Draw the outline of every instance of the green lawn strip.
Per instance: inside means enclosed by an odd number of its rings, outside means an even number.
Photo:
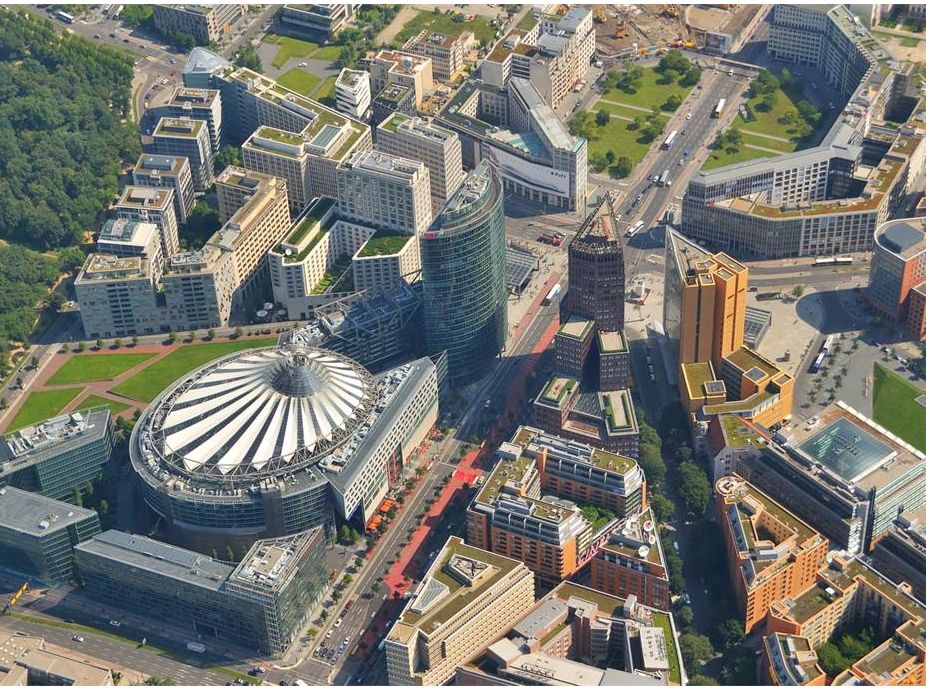
[[[79,402],[77,409],[82,410],[95,407],[104,406],[108,407],[113,417],[117,416],[122,412],[128,409],[130,406],[122,402],[92,394],[86,398]]]
[[[275,345],[279,340],[275,337],[184,345],[113,388],[113,392],[133,400],[149,403],[162,391],[177,379],[207,362],[240,350]]]
[[[280,69],[290,58],[303,58],[318,50],[321,47],[316,43],[276,34],[269,34],[262,39],[267,42],[278,46],[278,50],[272,61],[273,67]]]
[[[47,384],[56,385],[108,380],[113,379],[154,356],[151,352],[115,354],[74,354],[49,378]]]
[[[339,59],[342,48],[342,46],[334,45],[330,45],[319,48],[309,56],[313,59],[334,61]]]
[[[768,112],[760,110],[757,106],[762,101],[762,96],[749,99],[746,104],[756,119],[745,122],[740,114],[736,116],[733,126],[740,129],[747,129],[760,134],[764,133],[774,136],[792,139],[794,133],[787,130],[785,125],[780,124],[779,120],[787,111],[795,107],[795,103],[791,99],[783,90],[780,89],[776,92],[777,96],[775,106]]]
[[[72,631],[76,634],[95,635],[139,647],[139,641],[117,633],[80,624],[66,622],[49,618],[22,614],[13,612],[12,616],[14,619],[38,625],[48,626]],[[259,679],[248,674],[240,672],[217,663],[193,664],[204,669],[208,669],[232,678],[241,678],[249,682],[259,683]],[[191,664],[189,655],[164,649],[147,642],[144,647],[149,652],[186,664]]]
[[[8,431],[13,431],[21,428],[57,416],[78,395],[83,391],[83,387],[72,387],[72,388],[33,392],[28,395],[24,403],[8,428]]]
[[[688,87],[680,86],[677,82],[670,84],[660,84],[656,81],[662,77],[654,68],[644,68],[641,82],[634,93],[618,89],[609,90],[603,95],[603,99],[615,101],[643,108],[650,109],[654,106],[662,106],[671,95],[678,95],[683,100],[694,87]]]
[[[334,103],[335,86],[337,80],[337,76],[330,76],[321,81],[319,85],[315,87],[314,91],[311,95],[312,98],[323,103]]]
[[[633,123],[617,118],[612,118],[604,127],[596,126],[597,138],[589,140],[589,154],[599,153],[603,154],[610,150],[618,157],[623,156],[629,157],[634,165],[641,161],[654,142],[645,140],[640,130],[629,129],[628,126],[632,127]],[[610,113],[630,116],[633,111],[625,109],[618,113],[619,107],[602,105]],[[661,118],[664,128],[667,118]]]
[[[918,46],[921,39],[910,37],[905,36],[900,38],[900,43],[902,47],[909,47],[914,48]]]
[[[489,20],[484,17],[477,15],[472,22],[455,21],[452,16],[442,13],[420,11],[407,22],[394,40],[394,44],[401,46],[410,38],[426,29],[431,32],[455,38],[465,31],[471,31],[482,45],[487,45],[494,40],[496,29],[490,25]]]
[[[737,151],[731,154],[724,151],[720,151],[712,150],[705,162],[702,166],[702,170],[710,170],[722,167],[736,163],[740,163],[764,157],[773,157],[773,154],[742,146]],[[744,142],[747,140],[744,136]]]
[[[926,426],[922,423],[926,417],[926,409],[914,400],[919,396],[926,394],[926,392],[880,364],[875,362],[874,375],[873,412],[875,421],[921,451],[926,452]]]
[[[302,68],[296,67],[284,73],[277,78],[277,82],[285,87],[305,96],[310,96],[312,92],[319,84],[320,78]]]

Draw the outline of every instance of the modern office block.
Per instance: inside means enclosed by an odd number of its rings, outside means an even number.
[[[344,68],[340,73],[335,84],[335,97],[337,110],[360,120],[365,119],[369,111],[372,98],[370,84],[370,75],[368,71],[354,70]]]
[[[568,290],[564,299],[566,314],[593,320],[597,329],[607,331],[617,331],[624,328],[624,303],[625,285],[623,247],[618,228],[611,215],[606,213],[588,217],[569,244],[568,253]]]
[[[153,5],[153,20],[157,31],[190,34],[199,46],[222,42],[227,36],[236,22],[241,18],[245,5],[230,3],[217,5]]]
[[[393,231],[385,231],[379,230],[352,256],[352,266],[355,290],[393,290],[402,282],[409,283],[416,279],[420,269],[419,237]]]
[[[744,628],[747,634],[764,620],[773,602],[798,595],[816,580],[816,573],[825,564],[829,543],[819,532],[738,476],[732,475],[716,482],[717,500],[716,507],[717,521],[725,540],[729,564],[731,584],[742,615]]]
[[[187,87],[177,87],[172,94],[166,105],[169,117],[206,121],[209,131],[209,140],[213,157],[217,155],[223,144],[222,119],[222,108],[219,90],[213,89],[195,89]]]
[[[373,100],[371,104],[371,125],[375,126],[385,120],[393,113],[400,113],[409,117],[417,116],[417,110],[415,105],[414,90],[410,87],[397,84],[393,84],[384,88]]]
[[[201,554],[140,536],[109,530],[80,545],[77,550],[85,590],[94,598],[108,604],[167,621],[173,626],[190,629],[192,637],[201,636],[208,648],[210,637],[231,642],[271,655],[280,656],[295,639],[309,612],[323,594],[328,575],[324,557],[327,547],[324,530],[314,529],[255,543],[235,567]]]
[[[329,4],[284,4],[277,17],[280,27],[291,33],[317,40],[327,40],[336,35],[354,15],[357,7],[355,4],[331,3]]]
[[[422,162],[428,168],[430,175],[432,210],[436,214],[459,187],[465,176],[462,164],[462,153],[459,137],[456,133],[436,125],[430,120],[418,118],[410,118],[400,113],[394,113],[377,126],[377,148],[389,154]]]
[[[74,283],[75,293],[81,308],[80,315],[84,335],[88,338],[106,338],[131,336],[169,331],[170,327],[158,296],[158,282],[162,269],[142,256],[119,257],[109,254],[89,254]]]
[[[88,409],[55,417],[0,437],[0,486],[8,485],[60,500],[71,500],[75,489],[82,489],[101,474],[103,467],[110,461],[113,445],[111,421],[108,407]]]
[[[911,218],[890,221],[880,226],[875,234],[868,287],[866,293],[867,300],[876,311],[896,323],[905,325],[907,330],[914,340],[926,340],[926,238],[926,227],[922,219]]]
[[[334,529],[334,515],[365,523],[396,480],[403,460],[424,440],[437,418],[437,377],[434,365],[425,358],[386,371],[376,378],[353,361],[332,352],[295,344],[244,351],[211,362],[165,391],[145,412],[133,432],[130,453],[147,505],[165,520],[165,528],[177,542],[205,549],[252,542],[258,538],[284,535],[318,526]],[[210,382],[223,382],[219,396]],[[224,479],[221,487],[215,487],[216,472]],[[253,409],[257,400],[269,401],[258,410]]]
[[[69,582],[73,576],[74,546],[91,538],[100,531],[99,519],[96,512],[12,487],[1,487],[0,492],[0,569],[35,584],[37,582],[52,585]]]
[[[194,189],[199,192],[205,192],[214,183],[214,153],[212,149],[210,130],[207,121],[191,119],[186,117],[177,118],[161,118],[152,133],[153,141],[153,153],[172,156],[182,156],[188,159],[193,177]]]
[[[179,251],[179,241],[178,224],[174,201],[174,190],[170,188],[160,188],[127,186],[123,190],[119,200],[114,208],[117,218],[133,220],[144,223],[152,223],[158,226],[163,255],[166,260]]]
[[[363,151],[357,153],[343,166],[338,169],[337,177],[339,213],[346,219],[384,230],[396,231],[409,235],[418,235],[430,225],[433,218],[431,199],[430,175],[427,168],[421,162],[391,156],[379,151]]]
[[[448,352],[449,377],[456,382],[471,381],[485,371],[504,347],[507,331],[507,291],[505,281],[505,222],[501,181],[492,168],[483,164],[470,173],[436,219],[430,229],[421,236],[421,253],[426,347],[431,353]]]
[[[474,36],[472,32],[464,31],[455,37],[425,29],[419,33],[409,38],[403,46],[402,51],[431,59],[433,63],[433,74],[436,79],[449,83],[453,83],[463,71],[467,49],[474,43]]]
[[[136,163],[132,173],[132,181],[135,186],[152,188],[168,187],[173,189],[174,194],[173,199],[177,221],[182,225],[186,223],[194,202],[194,191],[189,160],[182,156],[167,156],[152,154],[142,154]]]
[[[304,140],[302,136],[268,127],[260,127],[241,145],[242,166],[247,170],[286,180],[291,215],[295,217],[302,213],[313,198],[309,168],[309,157],[304,148]]]
[[[56,687],[75,686],[103,687],[114,685],[113,674],[110,668],[114,663],[106,665],[87,661],[80,653],[47,644],[44,639],[19,632],[2,632],[0,638],[0,686],[52,686]]]
[[[403,52],[390,50],[379,50],[369,61],[368,68],[371,80],[371,92],[375,97],[391,86],[407,87],[412,91],[414,108],[420,108],[426,96],[434,91],[433,63],[430,58]]]
[[[530,570],[518,561],[499,556],[467,545],[459,537],[449,537],[384,640],[389,685],[440,685],[452,679],[457,666],[466,663],[508,630],[533,604],[534,579]]]
[[[151,262],[158,276],[162,270],[165,261],[161,239],[162,235],[160,228],[155,223],[134,221],[126,218],[109,219],[102,225],[97,239],[96,248],[98,253],[112,255],[118,257],[141,257]]]

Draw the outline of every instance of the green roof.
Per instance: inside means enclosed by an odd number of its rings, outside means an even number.
[[[358,257],[368,257],[394,255],[399,252],[412,240],[413,236],[400,233],[390,230],[380,229],[366,242],[359,252]]]
[[[736,447],[752,443],[764,444],[765,440],[741,419],[734,415],[723,415],[719,417],[720,422],[723,426],[728,445]]]
[[[532,12],[528,11],[526,15],[520,19],[515,28],[524,31],[529,31],[540,22],[537,18],[533,17]]]
[[[521,455],[514,459],[502,459],[498,461],[495,467],[486,479],[477,497],[476,501],[488,504],[493,503],[501,492],[502,488],[507,481],[514,478],[519,479],[523,477],[527,469],[534,463],[533,459],[525,455]]]
[[[541,400],[550,403],[557,405],[561,404],[565,397],[573,391],[578,384],[577,380],[565,377],[553,377],[546,385],[541,395]]]
[[[301,146],[305,140],[301,135],[295,134],[275,128],[266,126],[261,128],[256,132],[257,136],[273,140],[285,144],[296,146]]]
[[[286,240],[286,244],[297,245],[315,225],[321,221],[322,217],[337,203],[334,199],[327,197],[323,197],[318,199],[307,209],[302,221],[295,227]]]
[[[378,129],[383,129],[394,132],[399,124],[408,120],[408,117],[398,112],[393,112],[388,118],[378,125]]]

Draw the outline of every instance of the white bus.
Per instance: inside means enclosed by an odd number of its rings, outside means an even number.
[[[844,256],[840,257],[835,257],[835,265],[850,265],[854,263],[854,258],[850,256]]]
[[[713,117],[715,118],[719,117],[722,113],[724,109],[726,104],[726,98],[721,98],[718,102],[713,112]]]
[[[74,21],[74,17],[66,12],[58,10],[53,15],[60,20],[68,24],[72,24]]]
[[[561,291],[561,284],[557,283],[550,290],[544,299],[543,304],[548,305],[552,303],[559,295]]]
[[[644,225],[644,221],[638,221],[626,231],[626,237],[631,238],[642,229]]]
[[[663,144],[663,148],[667,150],[671,148],[674,142],[677,137],[678,131],[674,129],[666,138]]]

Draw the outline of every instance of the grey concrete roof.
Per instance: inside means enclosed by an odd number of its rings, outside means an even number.
[[[6,528],[36,537],[41,536],[77,523],[93,516],[97,512],[12,487],[5,487],[0,490],[0,528]]]

